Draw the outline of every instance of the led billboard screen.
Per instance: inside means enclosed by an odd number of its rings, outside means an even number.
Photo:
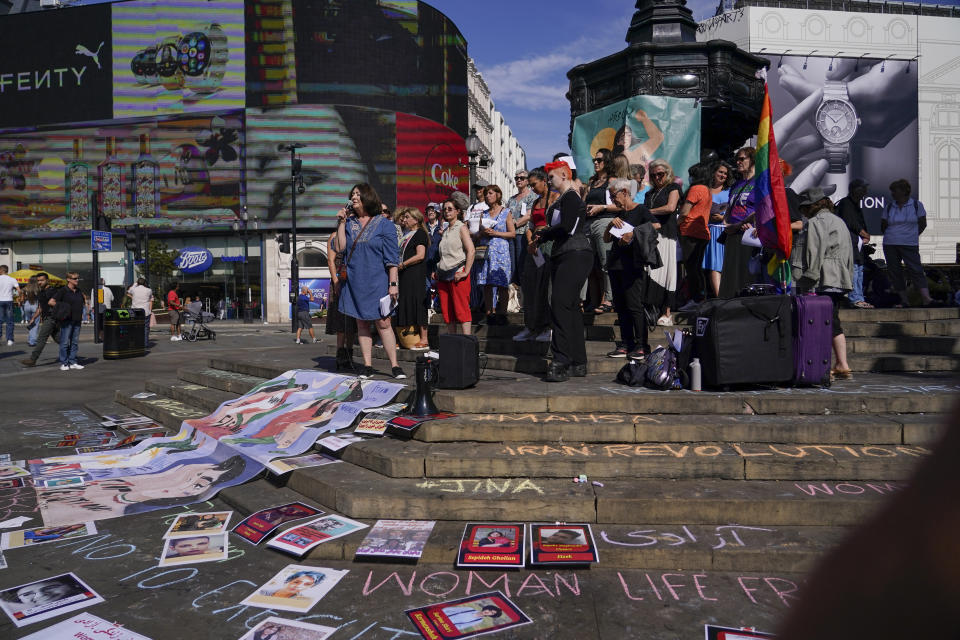
[[[112,4],[113,44],[113,111],[116,118],[147,116],[205,110],[240,109],[245,103],[244,13],[242,0],[164,0],[153,2],[125,2]]]
[[[243,124],[241,112],[221,114],[174,117],[134,123],[0,134],[0,235],[7,237],[37,237],[88,234],[91,214],[99,210],[112,219],[113,228],[140,223],[156,230],[177,231],[209,230],[213,226],[231,223],[239,206],[243,144]]]
[[[112,53],[110,5],[98,5],[51,12],[22,13],[3,17],[0,21],[0,128],[39,125],[111,118]]]
[[[466,43],[456,26],[440,12],[424,3],[375,0],[293,0],[294,27],[296,35],[296,83],[299,103],[320,103],[368,106],[415,114],[445,125],[463,136],[467,128],[467,70]]]

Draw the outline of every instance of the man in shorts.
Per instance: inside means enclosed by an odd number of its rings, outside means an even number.
[[[304,344],[301,338],[301,334],[304,329],[308,330],[312,342],[316,343],[320,341],[315,337],[309,306],[311,299],[310,289],[306,286],[302,286],[300,294],[297,299],[296,314],[297,312],[297,321],[296,344]]]
[[[169,318],[171,341],[178,341],[182,340],[180,333],[180,314],[182,310],[182,304],[178,293],[179,283],[174,283],[167,295],[167,303]]]

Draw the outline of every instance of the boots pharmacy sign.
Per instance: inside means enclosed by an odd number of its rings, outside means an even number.
[[[112,118],[112,46],[110,5],[98,5],[51,12],[35,12],[5,16],[0,23],[0,128]]]
[[[192,274],[201,273],[209,269],[213,263],[213,257],[210,251],[206,249],[197,247],[187,247],[179,251],[179,255],[175,262],[175,266],[185,274]]]

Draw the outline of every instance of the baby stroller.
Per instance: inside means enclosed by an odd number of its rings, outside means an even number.
[[[203,311],[194,312],[185,308],[184,313],[182,332],[180,336],[184,339],[192,342],[204,337],[211,340],[216,340],[216,332],[211,329],[207,325],[215,320],[215,314]]]

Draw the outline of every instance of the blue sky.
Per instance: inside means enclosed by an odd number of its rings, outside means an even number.
[[[626,46],[625,37],[635,9],[635,2],[628,0],[593,0],[587,3],[564,0],[547,4],[500,0],[487,0],[481,3],[462,0],[426,0],[452,19],[468,41],[468,53],[475,61],[490,89],[495,103],[526,152],[528,168],[539,165],[567,147],[570,111],[565,95],[568,87],[566,72],[574,66],[617,52]],[[687,0],[696,20],[712,16],[717,5],[717,0]]]
[[[530,3],[513,0],[486,0],[482,3],[463,0],[426,0],[454,21],[468,41],[468,51],[487,82],[496,105],[526,152],[528,169],[541,164],[566,147],[569,128],[569,105],[564,96],[569,85],[565,73],[572,67],[613,53],[625,47],[625,35],[636,7],[632,0],[592,0],[586,3],[563,0],[545,3]],[[688,0],[687,4],[697,21],[713,16],[718,0]],[[960,0],[940,0],[939,5],[956,5]]]

